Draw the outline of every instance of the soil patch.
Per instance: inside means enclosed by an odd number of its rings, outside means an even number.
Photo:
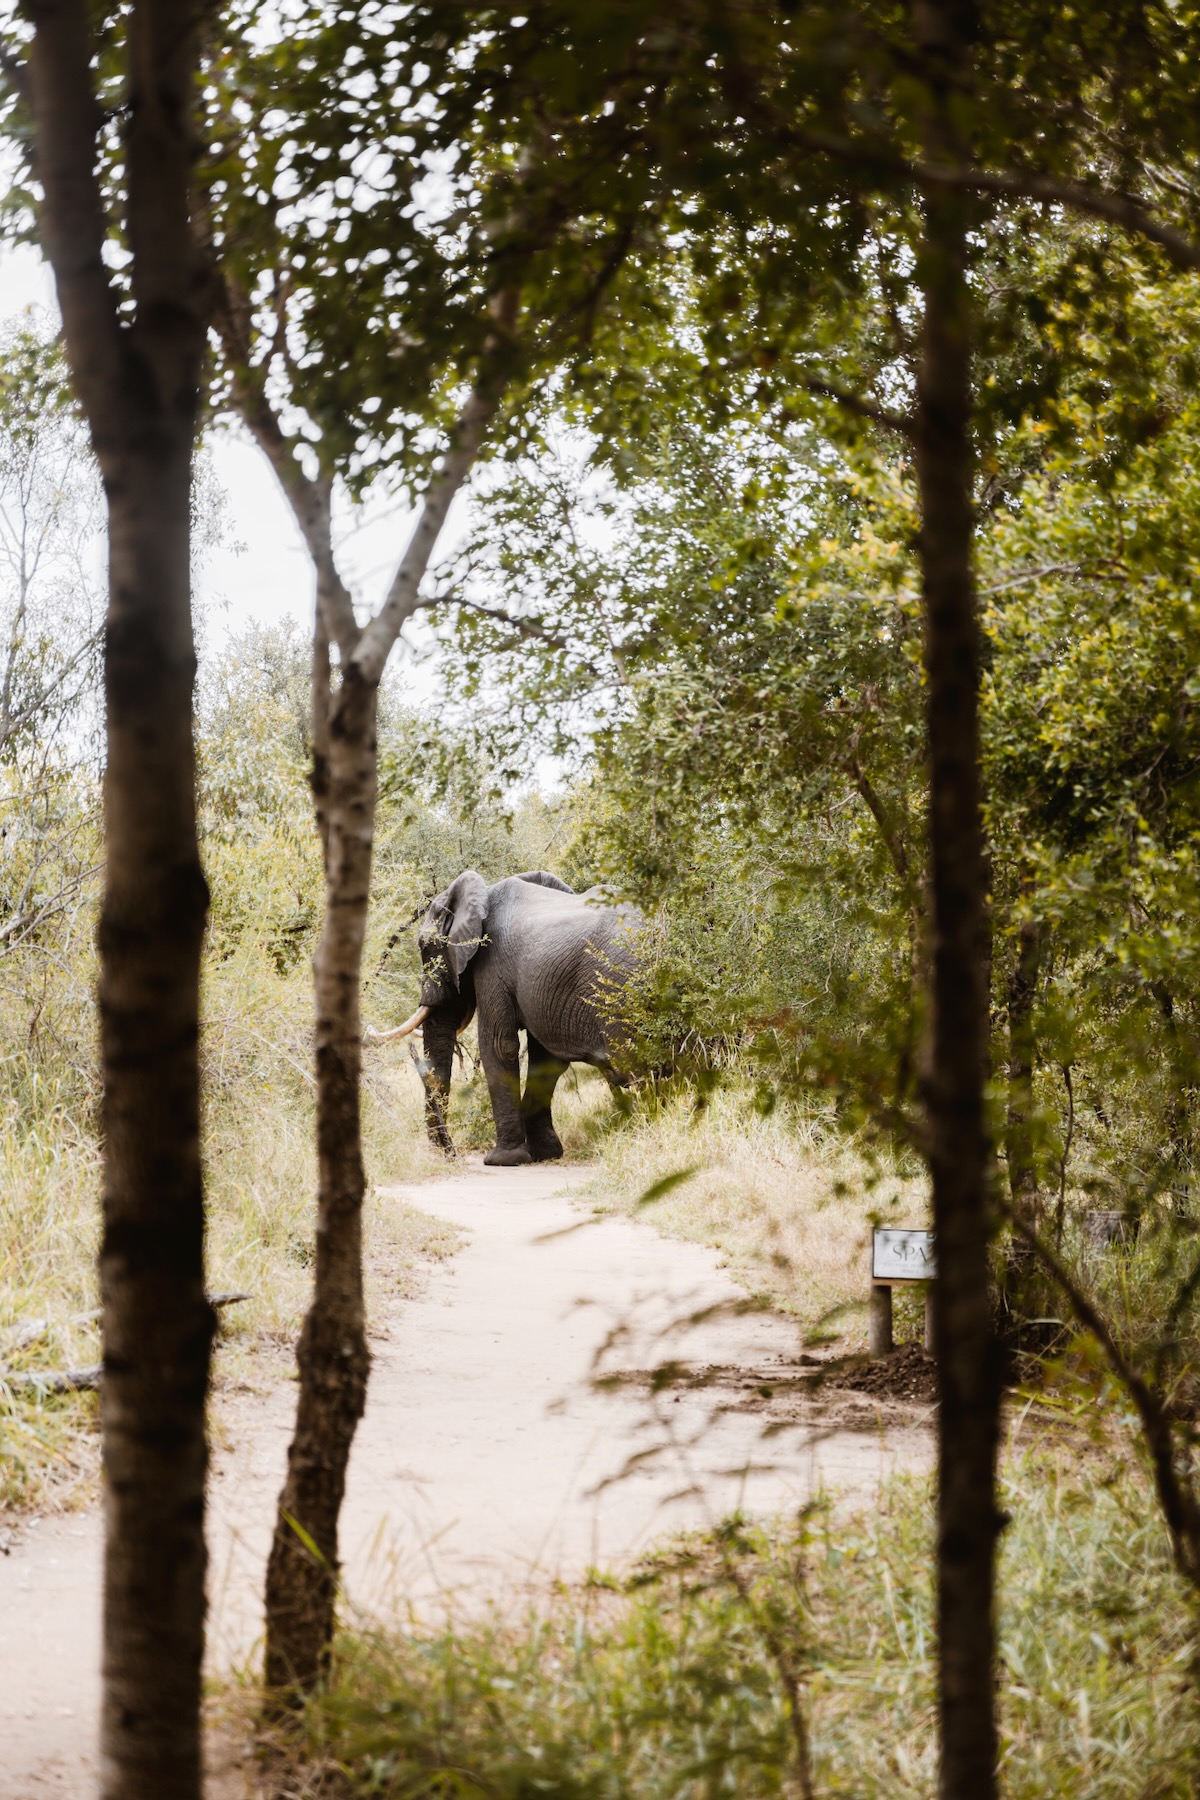
[[[926,1409],[937,1401],[935,1361],[917,1344],[896,1350],[882,1360],[806,1354],[757,1365],[753,1363],[685,1365],[669,1362],[654,1368],[623,1371],[600,1378],[599,1387],[628,1385],[666,1398],[703,1391],[718,1410],[761,1414],[765,1426],[804,1419],[849,1429],[877,1429],[879,1424],[912,1425],[915,1409]]]
[[[936,1368],[934,1360],[919,1344],[909,1343],[880,1358],[840,1367],[835,1378],[838,1388],[881,1399],[931,1406],[936,1400]]]

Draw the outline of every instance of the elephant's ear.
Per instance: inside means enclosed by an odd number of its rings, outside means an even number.
[[[546,871],[531,871],[519,874],[515,879],[541,886],[554,890],[569,893],[576,892],[558,877]]]
[[[448,959],[457,984],[482,941],[488,908],[488,888],[477,871],[467,870],[460,875],[437,903],[447,917],[445,932]]]

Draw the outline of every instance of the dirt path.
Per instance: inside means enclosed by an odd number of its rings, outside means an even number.
[[[927,1466],[931,1440],[919,1413],[882,1418],[873,1402],[846,1395],[815,1403],[788,1378],[802,1375],[795,1328],[777,1315],[733,1311],[742,1296],[706,1249],[660,1237],[647,1226],[612,1218],[586,1223],[564,1194],[590,1172],[550,1167],[490,1171],[478,1168],[398,1194],[468,1233],[457,1256],[432,1270],[418,1298],[386,1302],[373,1322],[374,1363],[368,1408],[351,1463],[342,1542],[349,1602],[370,1613],[443,1610],[633,1554],[672,1527],[706,1523],[738,1504],[760,1512],[795,1507],[823,1483],[862,1501],[893,1468]],[[92,1792],[98,1683],[99,1520],[85,1515],[39,1522],[0,1561],[0,1800]],[[291,1423],[295,1386],[277,1376],[260,1391],[223,1392],[218,1402],[210,1525],[212,1553],[210,1666],[220,1673],[251,1659],[260,1633],[262,1572]],[[655,1397],[646,1373],[668,1357],[690,1366],[688,1381]],[[764,1441],[764,1421],[786,1428]],[[598,1369],[614,1379],[598,1391]]]

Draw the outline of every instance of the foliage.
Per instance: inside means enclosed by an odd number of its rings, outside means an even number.
[[[928,1498],[922,1483],[897,1482],[872,1513],[848,1516],[819,1508],[796,1523],[757,1528],[732,1519],[707,1539],[684,1540],[653,1555],[632,1577],[604,1575],[520,1614],[461,1620],[441,1630],[413,1623],[403,1635],[363,1629],[342,1639],[332,1689],[308,1708],[303,1739],[307,1771],[297,1791],[316,1794],[324,1777],[341,1769],[348,1794],[409,1795],[714,1796],[798,1792],[796,1713],[802,1720],[814,1793],[869,1797],[929,1793],[934,1774],[932,1589],[927,1574]],[[1077,1462],[1064,1447],[1013,1461],[1001,1497],[1011,1516],[1002,1557],[1000,1629],[1004,1791],[1033,1800],[1083,1791],[1102,1800],[1190,1795],[1197,1775],[1195,1698],[1188,1685],[1192,1628],[1140,1475],[1127,1465]]]
[[[498,657],[521,698],[516,720],[590,726],[588,787],[576,797],[576,863],[654,909],[660,956],[633,997],[646,1062],[689,1072],[704,1096],[736,1045],[757,1061],[761,1099],[832,1091],[842,1121],[920,1149],[925,785],[915,512],[908,462],[877,437],[814,456],[810,435],[761,395],[731,386],[722,422],[699,390],[660,381],[657,431],[620,446],[595,435],[588,481],[568,507],[579,443],[546,446],[494,485],[454,583],[470,654],[452,673],[485,726],[490,659]],[[984,766],[991,878],[992,1129],[1014,1185],[1057,1243],[1078,1302],[1109,1305],[1108,1340],[1159,1416],[1164,1462],[1190,1492],[1196,1469],[1188,1399],[1195,1372],[1195,1095],[1200,1082],[1195,939],[1194,300],[1189,283],[1170,279],[1092,230],[1069,225],[1040,234],[1021,292],[1037,291],[1038,316],[1013,314],[1013,245],[1004,229],[979,247],[975,272],[984,345],[998,347],[980,397],[977,552],[985,609]],[[1098,1202],[1142,1222],[1143,1329],[1088,1255],[1082,1213]],[[518,595],[514,620],[499,620],[478,595],[503,580]],[[1038,1316],[1065,1310],[1057,1276],[1019,1303]],[[1021,945],[1032,931],[1037,950],[1027,1003],[1019,986]],[[687,367],[692,315],[677,316],[678,366]],[[1027,1098],[1019,1085],[1019,1040],[1030,1056]]]

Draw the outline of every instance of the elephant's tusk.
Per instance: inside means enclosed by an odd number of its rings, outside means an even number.
[[[394,1029],[380,1033],[369,1029],[366,1035],[368,1041],[375,1043],[389,1042],[408,1036],[422,1024],[432,1010],[429,1006],[420,1006],[410,1018]]]

